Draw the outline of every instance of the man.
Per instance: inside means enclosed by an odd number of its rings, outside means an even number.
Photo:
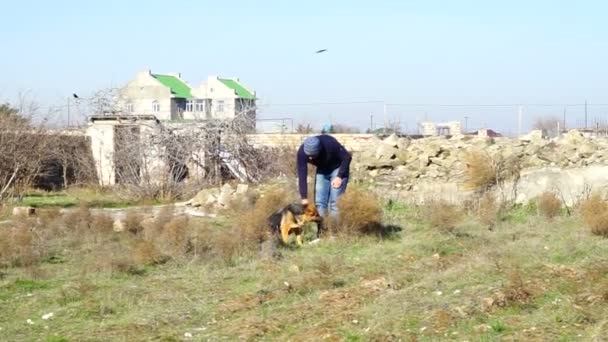
[[[329,135],[320,135],[306,138],[297,153],[297,166],[299,182],[299,190],[303,204],[308,204],[307,183],[307,179],[308,163],[316,166],[315,193],[315,202],[320,215],[324,217],[328,209],[331,216],[337,216],[337,201],[339,197],[345,190],[347,185],[349,174],[349,168],[352,157],[344,147],[333,137]]]

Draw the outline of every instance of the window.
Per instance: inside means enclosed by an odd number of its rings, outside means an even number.
[[[134,108],[133,103],[129,102],[128,102],[125,107],[126,112],[128,113],[132,113],[134,112]]]
[[[185,111],[188,112],[193,112],[193,110],[194,104],[192,100],[188,100],[186,104],[186,108]]]
[[[160,110],[160,103],[159,105],[158,101],[153,101],[152,104],[152,111],[155,112],[159,112]]]
[[[220,112],[224,112],[224,102],[225,101],[221,100],[217,102],[217,111]]]
[[[205,100],[197,100],[195,104],[195,111],[198,112],[204,112],[205,110]]]

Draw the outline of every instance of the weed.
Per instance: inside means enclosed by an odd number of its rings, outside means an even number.
[[[561,208],[562,204],[560,199],[552,192],[544,192],[538,197],[537,202],[537,207],[540,214],[549,219],[553,219],[554,217],[559,215]]]
[[[113,232],[113,224],[114,220],[110,215],[106,214],[98,214],[93,216],[90,227],[92,232],[95,232],[101,235],[105,235]]]
[[[442,200],[431,200],[424,205],[423,214],[431,227],[447,232],[453,232],[456,227],[461,223],[464,217],[462,210],[457,206]]]
[[[608,237],[608,203],[602,199],[600,195],[596,193],[594,193],[580,204],[580,214],[586,226],[590,229],[593,234]]]
[[[464,159],[466,167],[465,172],[465,179],[464,184],[467,189],[484,191],[492,187],[497,183],[496,170],[494,164],[491,159],[490,156],[481,152],[475,151],[466,154]]]
[[[139,235],[144,229],[141,223],[143,220],[143,216],[140,214],[135,212],[129,211],[126,215],[126,216],[124,220],[124,226],[126,231],[134,235]]]
[[[153,242],[146,240],[139,240],[133,248],[133,258],[135,262],[139,265],[152,265],[158,263],[162,260],[161,255],[158,249]]]
[[[496,198],[491,192],[487,192],[479,199],[477,211],[477,215],[480,223],[492,230],[496,224],[498,220],[500,209],[499,203],[497,203]]]
[[[338,222],[333,223],[329,222],[328,226],[333,229],[336,233],[349,235],[353,234],[358,235],[365,234],[382,236],[384,233],[384,228],[382,224],[382,219],[383,211],[379,201],[375,196],[356,187],[350,187],[340,198],[338,202],[339,216]]]
[[[159,242],[163,248],[164,252],[175,259],[179,257],[184,256],[188,248],[188,218],[184,216],[178,216],[180,217],[175,217],[165,224]]]

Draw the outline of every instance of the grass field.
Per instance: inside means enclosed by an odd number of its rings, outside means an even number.
[[[385,239],[370,236],[325,238],[317,244],[296,248],[279,247],[280,258],[262,259],[254,249],[233,253],[227,258],[218,257],[195,245],[188,252],[160,262],[129,262],[129,254],[137,240],[126,235],[92,227],[108,225],[102,219],[92,220],[90,236],[77,239],[65,232],[46,239],[36,262],[19,262],[3,265],[0,275],[0,336],[6,341],[127,341],[156,340],[163,341],[239,339],[251,340],[424,341],[450,340],[465,341],[523,340],[544,341],[600,340],[608,335],[608,240],[590,234],[576,217],[562,216],[549,220],[537,215],[529,208],[515,208],[505,214],[491,231],[469,215],[451,231],[431,227],[420,209],[393,203],[384,209],[385,222],[400,226],[402,230]],[[193,230],[203,226],[216,232],[228,229],[228,222],[191,220],[186,224]],[[54,227],[53,214],[45,226]],[[68,222],[82,222],[83,218],[71,218]]]
[[[103,208],[120,208],[134,205],[147,204],[145,205],[159,204],[160,202],[151,201],[143,202],[125,198],[118,195],[115,191],[90,188],[72,188],[65,191],[57,192],[32,191],[27,194],[22,201],[13,203],[14,205],[25,206],[29,206],[39,208],[67,208],[77,206],[83,203],[90,207]]]

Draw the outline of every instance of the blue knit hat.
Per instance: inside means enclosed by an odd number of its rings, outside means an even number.
[[[303,148],[306,155],[311,156],[315,156],[319,154],[321,149],[321,145],[320,140],[317,136],[312,136],[305,139],[303,144]]]

